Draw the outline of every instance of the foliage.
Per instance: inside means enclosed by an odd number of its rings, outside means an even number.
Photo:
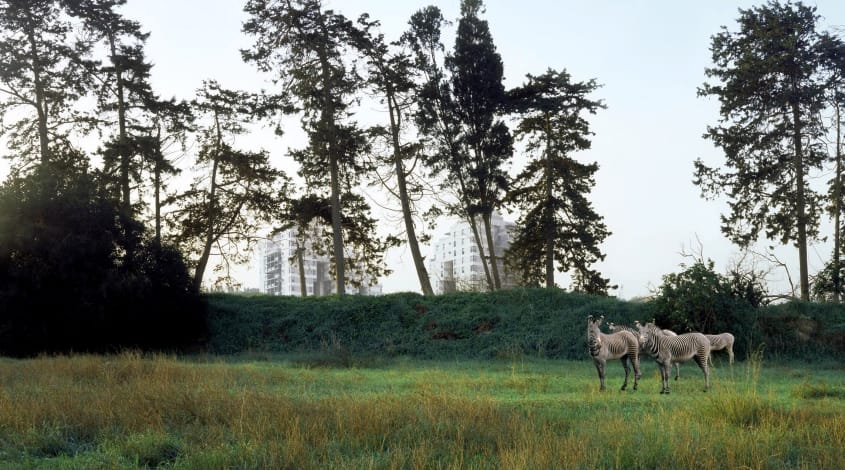
[[[355,355],[388,356],[406,355],[431,358],[496,358],[514,354],[544,357],[579,359],[585,355],[584,324],[586,316],[603,314],[614,322],[631,324],[650,316],[648,304],[633,304],[610,298],[536,288],[498,291],[494,293],[462,292],[439,296],[424,296],[408,293],[371,297],[352,296],[341,300],[335,297],[298,298],[257,296],[247,297],[210,295],[210,350],[219,353],[230,353],[248,350],[283,352],[319,351],[321,344],[337,341]]]
[[[245,122],[250,116],[252,95],[225,89],[212,80],[204,83],[193,106],[202,119],[200,145],[196,161],[207,173],[197,177],[188,190],[178,195],[176,199],[180,207],[176,214],[180,229],[178,240],[185,252],[191,254],[195,265],[194,288],[199,291],[205,276],[211,254],[219,255],[227,267],[230,262],[243,262],[256,240],[259,224],[273,221],[286,194],[288,181],[284,173],[270,165],[268,152],[262,151],[254,152],[237,149],[230,143],[239,135],[245,133]],[[223,278],[229,280],[228,269]]]
[[[655,318],[659,326],[680,333],[695,331],[711,334],[730,332],[737,338],[735,351],[741,358],[752,345],[759,343],[760,337],[755,332],[754,326],[758,313],[752,303],[765,295],[753,286],[743,285],[741,279],[728,277],[714,272],[714,264],[712,260],[698,261],[679,272],[665,275],[654,300],[654,308]]]
[[[194,345],[204,337],[206,329],[204,304],[193,289],[182,258],[178,251],[145,238],[140,225],[120,212],[115,201],[104,194],[97,179],[87,173],[74,173],[65,168],[53,173],[51,165],[44,165],[28,177],[12,177],[0,189],[0,354],[27,355],[46,352],[85,351],[110,351],[126,347],[170,349]]]
[[[250,49],[242,50],[243,60],[255,64],[261,71],[272,72],[290,95],[294,110],[301,113],[302,124],[309,141],[308,147],[291,153],[300,166],[299,172],[313,194],[321,198],[327,193],[331,206],[331,227],[333,267],[337,293],[345,294],[347,256],[358,256],[357,269],[370,276],[377,277],[386,271],[382,256],[385,249],[396,244],[395,238],[379,239],[370,220],[368,203],[353,193],[363,173],[371,171],[371,165],[361,157],[369,151],[369,143],[357,124],[349,119],[352,104],[357,101],[356,95],[364,86],[350,58],[355,56],[354,46],[360,43],[360,31],[342,15],[332,10],[325,10],[320,0],[298,0],[284,3],[265,0],[249,0],[243,9],[249,16],[242,29],[255,40]],[[365,230],[355,233],[357,245],[347,250],[344,245],[349,233],[344,233],[346,220],[364,218],[357,228]],[[353,213],[344,213],[350,207]]]
[[[506,255],[509,263],[526,283],[554,286],[554,264],[560,272],[576,271],[574,289],[606,296],[610,282],[589,266],[605,258],[598,246],[611,234],[586,197],[595,184],[594,175],[598,169],[598,164],[582,164],[573,158],[572,153],[589,148],[591,131],[584,114],[593,114],[605,105],[588,97],[598,86],[594,80],[573,83],[568,73],[549,70],[539,77],[528,75],[526,84],[509,92],[509,105],[519,120],[516,132],[517,137],[526,140],[531,159],[515,179],[507,199],[522,211],[516,232]]]
[[[53,159],[53,153],[67,155],[72,148],[69,137],[85,118],[73,107],[92,89],[94,64],[90,59],[91,43],[74,36],[75,23],[68,13],[65,2],[54,0],[8,0],[0,3],[0,98],[0,135],[5,135],[20,168],[25,168],[34,162],[45,163]]]
[[[703,197],[715,197],[724,193],[729,199],[730,214],[722,217],[722,231],[733,241],[743,247],[753,244],[761,234],[785,244],[793,242],[799,250],[802,299],[809,300],[809,277],[807,265],[807,241],[817,236],[821,209],[820,196],[806,184],[811,171],[820,169],[825,157],[819,138],[824,131],[819,116],[824,103],[825,84],[821,77],[824,61],[823,34],[816,30],[817,17],[814,6],[771,1],[764,5],[740,10],[739,31],[731,32],[726,29],[712,37],[711,49],[714,66],[706,70],[707,76],[716,79],[716,83],[707,83],[698,91],[701,96],[716,96],[721,104],[719,125],[709,127],[705,136],[725,152],[725,169],[710,167],[699,159],[695,163],[695,184],[701,188]]]

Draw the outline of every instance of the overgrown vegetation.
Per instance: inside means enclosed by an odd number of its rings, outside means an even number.
[[[392,360],[373,368],[316,368],[294,364],[279,356],[272,363],[250,360],[223,362],[186,361],[167,356],[145,356],[129,353],[118,356],[79,356],[0,361],[0,379],[5,385],[0,393],[0,466],[7,468],[413,468],[498,468],[521,469],[582,468],[843,468],[845,457],[837,445],[845,439],[842,417],[845,406],[837,397],[845,388],[845,377],[840,370],[762,364],[757,360],[715,369],[713,391],[703,395],[696,381],[680,380],[669,399],[658,394],[656,368],[647,364],[640,392],[599,392],[594,369],[588,360],[571,362],[527,359],[476,362]],[[620,368],[609,368],[609,381],[622,381]]]
[[[195,345],[206,337],[205,302],[192,287],[182,255],[174,248],[149,237],[136,220],[121,212],[117,202],[103,194],[103,181],[81,169],[54,172],[44,166],[30,176],[12,178],[0,187],[0,354],[20,356],[72,351],[105,352],[129,348],[171,350]]]
[[[587,315],[604,315],[608,322],[627,324],[660,316],[658,302],[629,302],[605,297],[537,288],[480,293],[458,293],[433,297],[410,293],[391,294],[377,297],[315,298],[215,295],[209,297],[210,334],[208,348],[209,352],[227,354],[247,351],[264,352],[307,352],[339,357],[345,354],[353,356],[407,356],[444,359],[474,359],[532,357],[579,360],[587,357],[585,341]],[[734,350],[738,359],[743,360],[752,351],[762,348],[766,357],[809,359],[834,356],[845,352],[845,308],[839,305],[794,302],[753,309],[743,306],[733,311],[721,309],[716,314],[741,317],[743,329],[719,323],[738,337]]]

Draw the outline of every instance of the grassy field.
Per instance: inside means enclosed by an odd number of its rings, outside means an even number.
[[[659,377],[653,361],[643,361],[644,375],[638,391],[618,392],[624,374],[618,361],[609,366],[607,392],[600,393],[592,361],[553,361],[519,357],[495,362],[439,361],[342,357],[244,356],[238,358],[150,356],[129,353],[115,356],[74,356],[0,361],[0,468],[365,468],[499,468],[504,469],[593,468],[845,468],[845,373],[839,364],[830,367],[748,360],[729,367],[717,359],[712,391],[704,393],[702,375],[695,366],[686,365],[670,396],[659,395]]]

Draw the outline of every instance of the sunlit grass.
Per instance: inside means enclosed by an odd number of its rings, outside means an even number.
[[[598,380],[590,360],[571,362],[515,358],[498,362],[392,360],[350,362],[351,368],[314,367],[306,358],[280,357],[261,359],[180,358],[129,353],[111,357],[81,356],[0,361],[0,468],[415,468],[845,468],[845,456],[838,447],[845,439],[845,371],[799,365],[768,365],[758,357],[713,371],[711,392],[702,392],[703,378],[690,367],[668,396],[662,396],[656,366],[644,360],[640,391],[618,392],[624,374],[618,362],[608,365],[608,392],[598,392]]]

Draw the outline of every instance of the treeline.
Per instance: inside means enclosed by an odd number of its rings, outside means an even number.
[[[673,322],[666,307],[656,302],[629,302],[608,297],[537,288],[519,288],[488,293],[467,292],[436,296],[403,293],[374,297],[351,297],[340,302],[332,298],[305,298],[213,294],[209,299],[209,317],[210,333],[206,351],[218,354],[267,353],[300,354],[304,360],[319,364],[342,366],[371,363],[378,358],[411,357],[441,359],[514,359],[529,357],[583,360],[589,357],[586,344],[586,320],[589,315],[604,315],[606,322],[629,325],[657,318],[659,325],[681,332],[689,330]],[[708,332],[732,332],[736,338],[734,350],[739,361],[753,353],[768,358],[837,361],[845,349],[845,311],[841,305],[812,303],[798,301],[758,308],[724,299],[723,322],[716,322]]]
[[[424,7],[411,16],[401,37],[384,38],[377,20],[364,13],[352,20],[314,0],[246,0],[243,33],[251,40],[241,57],[270,78],[274,88],[259,93],[226,89],[209,76],[189,99],[162,98],[151,88],[152,61],[144,53],[149,31],[119,12],[127,0],[0,0],[0,131],[7,144],[13,170],[0,189],[0,334],[13,338],[22,327],[28,330],[18,344],[107,349],[122,344],[151,344],[173,322],[194,342],[204,334],[203,309],[172,307],[193,304],[211,272],[225,279],[230,265],[246,260],[263,227],[297,230],[300,249],[315,239],[314,249],[330,256],[338,295],[349,285],[370,282],[390,272],[383,259],[388,248],[407,242],[423,294],[434,293],[418,245],[427,238],[425,222],[444,213],[462,218],[471,226],[489,291],[501,288],[502,267],[507,264],[526,286],[554,287],[554,271],[570,273],[572,291],[605,295],[615,286],[594,267],[604,256],[600,246],[611,233],[589,200],[598,164],[580,162],[575,155],[591,146],[590,115],[603,109],[596,79],[576,80],[566,69],[538,71],[512,90],[504,88],[503,61],[496,48],[481,0],[461,0],[458,21],[450,23],[436,6]],[[737,33],[726,29],[712,37],[713,66],[699,94],[720,99],[722,120],[705,135],[726,152],[725,170],[696,162],[695,182],[705,197],[726,194],[732,212],[723,218],[723,231],[742,247],[763,236],[799,246],[801,298],[810,298],[806,243],[821,236],[818,226],[826,209],[835,221],[834,256],[814,284],[818,297],[838,300],[840,293],[841,140],[839,136],[845,49],[838,35],[817,30],[818,16],[813,6],[774,2],[740,11]],[[276,125],[289,115],[298,116],[308,144],[292,151],[302,186],[270,163],[268,151],[234,145],[256,123]],[[402,215],[404,234],[378,236],[377,221],[359,187],[382,183]],[[505,207],[520,213],[510,250],[503,257],[493,251],[491,216]],[[354,119],[364,96],[376,96],[383,105],[382,124],[363,129]],[[825,195],[806,184],[813,172],[832,165],[837,169]],[[529,163],[512,179],[506,171],[519,147]],[[455,26],[455,44],[443,44],[443,29]],[[834,133],[833,153],[820,144]],[[190,167],[190,184],[179,184]]]

